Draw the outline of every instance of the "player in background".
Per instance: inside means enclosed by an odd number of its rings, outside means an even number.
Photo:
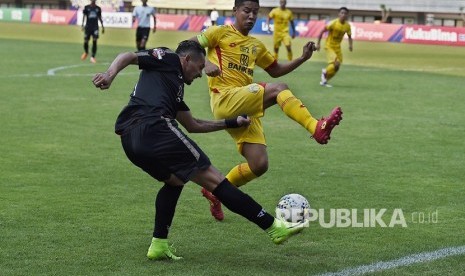
[[[193,41],[182,41],[175,52],[163,47],[134,53],[129,52],[118,55],[106,71],[95,75],[92,81],[98,89],[108,89],[118,73],[130,64],[138,65],[142,71],[127,106],[122,110],[115,124],[115,131],[120,137],[123,148],[129,160],[157,180],[165,183],[155,198],[155,223],[152,241],[147,254],[148,259],[163,259],[178,260],[182,258],[174,255],[168,242],[168,234],[174,216],[176,205],[185,183],[192,180],[219,198],[227,208],[254,223],[266,232],[275,244],[279,244],[306,228],[309,222],[292,225],[278,221],[268,213],[252,198],[235,187],[211,164],[209,159],[193,140],[186,136],[178,126],[178,121],[188,132],[201,133],[216,131],[228,128],[246,128],[250,123],[250,119],[245,116],[235,116],[225,120],[205,120],[194,118],[184,100],[184,84],[190,84],[197,78],[201,77],[205,62],[205,49]]]
[[[210,14],[211,25],[213,26],[217,25],[217,21],[219,17],[219,14],[217,10],[215,9],[217,8],[213,8],[213,9]]]
[[[305,43],[301,56],[287,63],[279,63],[260,40],[249,35],[256,21],[260,6],[258,0],[236,0],[232,11],[236,21],[233,25],[211,26],[199,35],[190,39],[199,42],[204,47],[208,48],[207,54],[208,58],[205,69],[208,80],[211,107],[215,119],[223,119],[230,118],[243,114],[249,115],[253,123],[247,128],[233,129],[227,130],[235,142],[238,152],[245,158],[246,162],[240,164],[231,169],[226,177],[234,186],[239,187],[260,176],[268,170],[268,161],[267,148],[261,120],[266,109],[277,104],[287,116],[305,128],[319,144],[326,144],[330,138],[331,131],[342,120],[342,110],[338,107],[334,108],[328,117],[318,120],[312,116],[307,108],[291,91],[286,83],[274,83],[254,82],[253,78],[255,66],[261,67],[272,77],[276,78],[288,74],[310,59],[316,45],[312,42]],[[203,188],[202,193],[210,202],[210,210],[215,219],[220,220],[224,218],[220,202],[208,191]]]
[[[97,63],[95,58],[97,50],[97,41],[99,37],[99,27],[98,22],[100,21],[102,28],[102,34],[104,34],[105,29],[104,29],[102,17],[101,12],[101,8],[96,5],[96,0],[91,0],[91,4],[85,6],[83,12],[82,29],[84,32],[84,52],[81,56],[81,60],[85,60],[87,58],[89,51],[89,40],[92,35],[92,52],[90,60],[93,63]]]
[[[343,56],[341,50],[341,43],[346,33],[348,37],[349,46],[349,50],[352,51],[353,49],[353,41],[351,35],[351,29],[350,25],[347,21],[349,10],[345,7],[341,7],[338,14],[338,18],[330,21],[320,33],[318,37],[317,46],[316,44],[317,50],[320,50],[320,44],[322,37],[325,32],[328,32],[325,45],[325,49],[328,63],[327,67],[322,69],[320,85],[328,87],[332,86],[327,82],[332,78],[333,78],[339,69],[343,61]]]
[[[266,25],[269,29],[270,20],[273,20],[274,24],[274,32],[273,36],[274,50],[274,54],[275,59],[278,59],[279,54],[279,49],[282,43],[286,47],[288,60],[291,61],[293,58],[291,43],[291,37],[289,34],[289,22],[292,29],[292,39],[296,38],[295,37],[295,27],[293,19],[293,15],[292,11],[286,8],[287,0],[280,0],[280,7],[273,8],[269,14],[267,18]]]
[[[150,32],[150,18],[153,17],[154,22],[153,33],[157,32],[156,31],[156,27],[157,23],[156,18],[156,9],[147,5],[147,0],[141,0],[142,6],[135,7],[133,11],[133,16],[132,18],[133,24],[137,19],[138,25],[136,32],[136,46],[138,50],[145,50],[148,39]]]

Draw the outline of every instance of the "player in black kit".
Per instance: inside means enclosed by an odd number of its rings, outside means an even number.
[[[84,52],[81,56],[81,60],[85,60],[87,58],[89,51],[89,40],[92,35],[92,52],[90,60],[92,63],[96,63],[95,57],[97,50],[97,41],[99,37],[99,27],[98,22],[100,21],[102,28],[102,35],[105,31],[103,23],[101,12],[101,8],[95,4],[96,0],[91,0],[91,4],[85,6],[83,12],[82,30],[85,32],[84,39]]]
[[[175,52],[163,47],[134,53],[130,52],[119,54],[105,72],[96,74],[93,79],[93,84],[99,89],[108,89],[118,73],[130,64],[137,64],[141,70],[140,77],[130,97],[129,104],[120,112],[115,125],[115,132],[120,135],[123,148],[130,161],[160,182],[165,182],[155,198],[155,223],[152,241],[147,254],[148,259],[165,259],[178,260],[182,258],[173,254],[168,243],[168,233],[175,211],[178,199],[185,183],[192,181],[212,192],[230,210],[246,218],[267,232],[273,242],[279,244],[301,231],[307,224],[288,225],[277,220],[269,214],[254,200],[231,184],[210,162],[205,154],[178,126],[178,122],[190,133],[202,133],[237,127],[247,127],[251,121],[246,115],[224,120],[205,120],[194,118],[184,100],[184,84],[191,84],[194,79],[201,77],[205,64],[205,50],[195,41],[182,41]]]

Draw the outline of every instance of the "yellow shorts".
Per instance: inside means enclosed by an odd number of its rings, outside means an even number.
[[[251,122],[250,126],[246,127],[227,129],[227,131],[235,141],[238,151],[241,152],[243,143],[253,143],[266,145],[263,128],[259,118],[264,116],[263,104],[264,92],[265,90],[263,86],[255,83],[246,86],[224,89],[220,89],[220,93],[212,93],[211,100],[211,106],[215,119],[224,119],[233,118],[242,115],[247,115],[251,118]]]
[[[279,48],[281,44],[281,43],[285,45],[287,47],[291,45],[291,36],[287,33],[283,34],[275,34],[273,38],[274,44],[274,48]]]
[[[325,48],[327,60],[328,63],[333,63],[337,60],[338,62],[342,64],[343,58],[342,53],[340,49],[329,48]]]

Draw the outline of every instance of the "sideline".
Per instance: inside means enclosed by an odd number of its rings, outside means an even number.
[[[404,266],[407,266],[420,263],[428,262],[444,258],[465,254],[465,246],[460,246],[458,247],[450,247],[441,249],[434,251],[415,254],[410,255],[397,259],[389,261],[382,261],[378,262],[368,265],[364,265],[357,267],[345,269],[341,271],[337,272],[333,272],[322,274],[317,275],[320,276],[342,276],[361,275],[367,273],[372,273]]]

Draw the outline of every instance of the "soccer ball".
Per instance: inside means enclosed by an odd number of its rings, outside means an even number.
[[[297,223],[302,222],[309,219],[310,215],[310,206],[308,200],[303,196],[299,194],[287,194],[280,199],[276,207],[276,217],[281,220],[292,223]]]

